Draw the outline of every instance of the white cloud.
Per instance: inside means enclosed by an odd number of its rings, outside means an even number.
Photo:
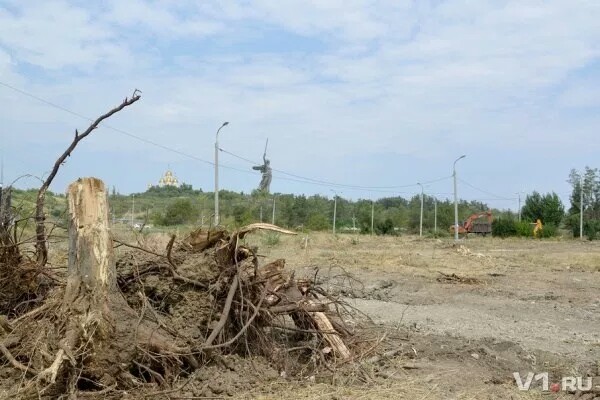
[[[544,150],[536,158],[562,156],[598,130],[598,119],[571,115],[569,108],[599,106],[594,84],[586,76],[576,79],[580,70],[598,62],[600,51],[600,2],[514,2],[444,1],[433,7],[424,2],[326,1],[277,1],[170,2],[115,1],[95,9],[62,2],[47,2],[36,8],[16,4],[17,12],[0,9],[0,44],[8,53],[0,52],[0,74],[17,70],[28,80],[21,87],[93,117],[137,87],[143,90],[142,102],[110,123],[148,138],[211,159],[214,128],[224,120],[231,120],[223,146],[243,155],[260,154],[263,139],[268,136],[279,166],[310,176],[321,172],[317,165],[332,156],[339,160],[374,157],[386,152],[417,155],[426,164],[421,173],[436,176],[439,165],[458,152],[495,150],[492,159],[517,148]],[[21,99],[9,115],[14,124],[31,119],[70,132],[83,123],[37,103],[32,109]],[[23,61],[59,75],[62,81],[39,81],[17,67]],[[264,29],[271,35],[289,35],[289,48],[263,49]],[[94,138],[97,148],[127,150],[113,139]],[[314,52],[295,49],[294,36],[319,44]],[[228,43],[216,51],[204,53],[213,39]],[[169,52],[171,43],[183,43],[193,50]],[[23,134],[41,142],[42,133],[29,133],[21,126]],[[326,171],[333,177],[345,180],[344,171]],[[378,166],[384,180],[387,166]],[[532,159],[519,161],[530,166]],[[571,127],[571,137],[563,135]],[[307,171],[296,171],[300,164]]]
[[[184,38],[209,36],[223,30],[224,25],[216,20],[197,14],[193,4],[187,4],[183,2],[133,0],[123,1],[114,0],[110,2],[110,8],[105,16],[107,24],[115,24],[138,31],[142,31],[146,34],[161,40],[176,38]]]
[[[403,21],[397,20],[411,8],[410,1],[381,2],[370,0],[289,0],[284,3],[276,0],[259,0],[251,2],[224,1],[221,7],[212,10],[212,15],[228,18],[239,21],[246,18],[257,20],[280,26],[291,32],[309,36],[317,36],[324,40],[340,39],[346,42],[372,40],[390,33],[394,24],[394,33],[398,34],[400,27],[407,33],[409,28],[402,25]]]
[[[86,69],[100,65],[109,60],[122,60],[128,58],[128,53],[125,47],[116,42],[114,34],[104,26],[97,22],[97,18],[88,10],[73,6],[64,1],[45,1],[32,6],[24,6],[20,4],[20,8],[15,12],[0,8],[0,44],[10,49],[16,56],[19,62],[26,62],[50,70],[56,70],[67,67]]]

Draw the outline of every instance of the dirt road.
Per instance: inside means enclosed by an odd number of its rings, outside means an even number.
[[[375,322],[387,326],[400,326],[412,333],[406,346],[415,350],[414,359],[422,365],[411,377],[427,379],[435,389],[433,398],[531,398],[543,392],[517,392],[512,372],[547,371],[555,381],[566,375],[600,376],[600,244],[574,241],[504,240],[489,238],[468,239],[456,247],[451,240],[419,239],[414,237],[392,238],[372,238],[316,235],[309,237],[308,249],[302,249],[302,238],[287,239],[287,244],[265,251],[269,257],[285,257],[299,272],[311,276],[319,269],[319,275],[356,307],[371,316]],[[550,398],[568,398],[569,394],[561,392]]]
[[[547,287],[534,288],[523,284],[523,274],[509,273],[508,276],[489,278],[483,283],[474,285],[444,284],[414,278],[409,282],[402,279],[395,282],[393,273],[388,279],[394,282],[394,288],[386,292],[387,301],[360,298],[352,299],[352,304],[368,314],[376,321],[386,324],[403,323],[423,331],[462,337],[469,339],[495,338],[512,342],[532,350],[540,350],[577,357],[598,356],[600,349],[600,288],[582,272],[560,272],[553,275],[557,282],[548,283]]]

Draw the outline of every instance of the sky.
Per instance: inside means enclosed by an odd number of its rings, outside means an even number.
[[[20,187],[36,187],[73,138],[75,129],[83,131],[92,119],[117,105],[137,88],[143,93],[140,101],[116,115],[79,144],[60,171],[50,189],[63,193],[69,183],[81,176],[97,176],[121,193],[142,192],[170,167],[181,181],[210,192],[214,187],[214,134],[224,121],[230,122],[220,133],[220,170],[220,188],[249,193],[261,180],[249,161],[260,160],[268,137],[268,156],[275,171],[271,192],[333,195],[333,189],[345,198],[373,198],[420,193],[417,182],[437,181],[424,185],[425,192],[442,199],[452,197],[452,162],[465,153],[466,157],[457,164],[459,197],[484,201],[497,208],[517,208],[517,193],[556,191],[567,202],[570,188],[566,181],[571,168],[597,167],[600,147],[600,1],[367,0],[141,1],[36,1],[0,0],[0,150],[4,160],[4,181]]]

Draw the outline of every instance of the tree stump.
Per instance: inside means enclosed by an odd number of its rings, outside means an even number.
[[[69,255],[67,283],[61,309],[61,319],[66,321],[66,330],[54,363],[40,374],[51,383],[55,382],[67,360],[82,373],[77,381],[97,382],[99,388],[114,385],[126,387],[149,381],[163,383],[172,375],[179,373],[184,363],[175,354],[189,353],[189,349],[176,346],[173,339],[154,322],[150,322],[130,308],[117,286],[116,271],[111,234],[109,226],[107,191],[103,182],[95,178],[82,178],[70,185],[67,192],[69,212]],[[163,356],[153,358],[150,353]]]
[[[15,265],[20,262],[20,258],[18,246],[15,244],[13,234],[12,236],[14,219],[12,211],[11,196],[12,189],[10,186],[6,188],[0,187],[0,245],[2,246],[0,252],[0,262],[6,266],[7,264]]]

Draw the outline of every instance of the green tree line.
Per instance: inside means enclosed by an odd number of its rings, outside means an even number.
[[[571,170],[568,181],[572,187],[572,192],[570,196],[570,205],[565,222],[566,226],[571,229],[575,237],[580,237],[580,223],[581,213],[583,213],[583,234],[591,240],[595,239],[600,231],[600,174],[598,168],[592,168],[587,165],[583,171]]]
[[[275,224],[292,229],[327,230],[332,228],[334,199],[319,195],[310,196],[278,193],[271,195],[259,192],[241,193],[224,190],[220,192],[221,222],[227,226],[233,227],[260,221],[271,222],[273,214],[273,199],[275,204]],[[183,184],[179,187],[151,187],[146,192],[122,196],[113,188],[109,197],[112,218],[117,222],[130,222],[133,216],[134,222],[166,226],[189,224],[209,224],[213,217],[214,193],[193,189],[191,185]],[[584,235],[591,239],[595,239],[600,229],[600,174],[598,168],[586,167],[583,171],[571,170],[568,180],[572,187],[569,210],[566,211],[556,192],[542,194],[535,192],[528,195],[521,210],[522,226],[505,228],[510,232],[517,230],[524,235],[539,218],[549,231],[562,227],[572,230],[574,237],[579,237],[579,222],[582,211],[584,222]],[[398,196],[382,198],[374,201],[365,199],[353,200],[337,197],[337,231],[359,231],[363,233],[371,233],[371,213],[373,209],[375,233],[382,234],[414,233],[419,231],[420,203],[420,194],[407,198]],[[425,194],[423,226],[425,232],[434,231],[434,210],[437,209],[437,232],[446,232],[454,222],[454,211],[453,202],[447,199],[440,200]],[[13,203],[19,216],[29,216],[34,210],[37,189],[20,190],[13,189]],[[66,204],[64,195],[48,193],[46,204],[48,216],[58,221],[64,217]],[[461,200],[458,205],[460,222],[473,214],[488,210],[488,205],[482,202]],[[518,216],[510,211],[493,209],[495,221],[516,221]],[[583,204],[580,199],[583,191]]]
[[[334,199],[319,195],[310,196],[278,193],[270,195],[258,192],[248,194],[222,190],[220,194],[220,215],[223,225],[237,226],[260,221],[271,222],[273,214],[273,201],[275,205],[275,224],[292,229],[321,230],[331,229],[333,221]],[[214,202],[214,193],[194,190],[189,186],[184,191],[180,188],[158,188],[154,187],[145,192],[126,196],[113,192],[109,199],[112,211],[116,219],[126,221],[131,218],[131,211],[134,207],[134,220],[159,225],[199,224],[203,222],[208,225],[213,216]],[[373,201],[364,199],[358,200],[351,200],[341,197],[337,198],[336,224],[338,231],[351,231],[355,229],[363,233],[371,233],[371,215],[373,210],[373,224],[376,234],[390,234],[404,232],[418,232],[420,213],[420,194],[407,199],[402,197],[387,197]],[[438,200],[425,194],[423,226],[425,232],[434,230],[435,211],[437,207],[437,230],[445,233],[454,222],[454,204],[449,200]],[[463,200],[459,202],[459,216],[461,220],[474,213],[484,211],[489,209],[487,204],[475,201],[468,202]],[[507,211],[494,210],[496,215],[513,215]]]

